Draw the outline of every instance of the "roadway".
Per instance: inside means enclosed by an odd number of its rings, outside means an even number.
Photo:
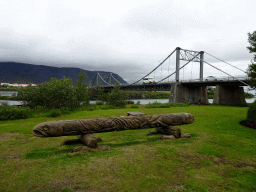
[[[187,80],[181,80],[178,82],[182,85],[187,86],[201,87],[199,86],[214,86],[218,85],[231,86],[248,86],[245,84],[248,84],[248,79],[245,77],[241,77],[237,79],[231,78],[223,78],[215,80],[206,80],[200,81],[199,79]],[[153,83],[145,84],[139,83],[141,84],[125,84],[121,85],[121,90],[134,91],[170,91],[171,87],[172,84],[176,82],[174,81],[168,81],[170,82]],[[113,86],[104,86],[104,89],[109,92],[111,89],[112,91]]]

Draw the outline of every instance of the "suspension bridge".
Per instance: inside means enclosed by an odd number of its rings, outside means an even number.
[[[198,51],[188,50],[177,47],[159,64],[155,68],[138,80],[130,84],[120,84],[122,90],[137,91],[170,91],[170,95],[169,102],[181,102],[186,100],[192,103],[196,103],[200,100],[202,104],[208,104],[207,86],[216,86],[216,89],[213,102],[217,104],[238,105],[246,105],[243,86],[248,86],[248,80],[247,73],[243,70],[216,57],[204,51]],[[105,91],[111,91],[115,83],[118,82],[111,73],[105,80],[98,72],[92,83],[92,88],[100,87],[104,87]],[[238,77],[226,72],[219,67],[217,67],[204,60],[205,54],[216,59],[220,62],[230,66],[237,70],[242,71],[244,75]],[[224,78],[219,78],[205,79],[203,75],[205,65],[226,75]],[[191,68],[191,78],[184,79],[184,70],[187,65],[192,62],[200,64]],[[148,82],[143,81],[148,77],[153,77],[154,81]],[[175,62],[174,72],[169,69],[173,68],[170,64]],[[198,78],[192,78],[192,73],[197,74]],[[167,62],[168,69],[166,69],[166,64]],[[181,76],[183,70],[183,79]],[[186,71],[187,76],[189,76]]]

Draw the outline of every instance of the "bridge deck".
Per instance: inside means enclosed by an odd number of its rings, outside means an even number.
[[[151,84],[133,84],[121,85],[121,90],[134,91],[170,91],[172,83],[174,83],[175,82],[171,82],[167,83]],[[188,82],[181,81],[180,83],[181,85],[190,86],[200,87],[201,86],[214,86],[218,85],[231,86],[246,86],[247,83],[248,85],[248,81],[246,80],[242,80],[242,82],[237,80],[231,80],[227,81],[190,81],[192,82],[186,81]],[[113,86],[104,86],[104,89],[108,91],[112,90]]]

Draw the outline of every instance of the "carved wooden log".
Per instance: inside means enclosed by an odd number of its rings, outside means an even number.
[[[107,132],[114,131],[120,131],[132,129],[138,129],[158,127],[167,127],[170,125],[178,125],[192,123],[194,122],[194,115],[187,113],[169,113],[171,114],[153,115],[130,116],[120,117],[105,118],[91,119],[64,120],[56,121],[52,121],[41,123],[33,128],[33,134],[38,137],[54,137],[58,136],[79,135],[83,135],[91,133]]]

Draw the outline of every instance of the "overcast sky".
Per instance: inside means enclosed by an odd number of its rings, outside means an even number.
[[[127,82],[132,83],[148,73],[170,54],[177,47],[198,51],[204,51],[242,69],[246,70],[253,57],[246,48],[249,44],[247,32],[256,31],[256,0],[250,0],[141,0],[131,0],[127,1],[117,0],[96,0],[92,1],[82,0],[0,0],[0,61],[10,61],[61,67],[75,67],[94,71],[98,70],[109,71],[119,74]],[[175,61],[175,55],[169,61],[152,76],[159,79],[174,71]],[[243,75],[241,71],[234,69],[225,64],[215,63],[219,61],[205,54],[205,60],[210,63],[219,67],[232,75]],[[199,78],[198,63],[191,63],[181,73],[181,78]],[[205,65],[204,76],[213,75],[226,75],[210,67]]]

